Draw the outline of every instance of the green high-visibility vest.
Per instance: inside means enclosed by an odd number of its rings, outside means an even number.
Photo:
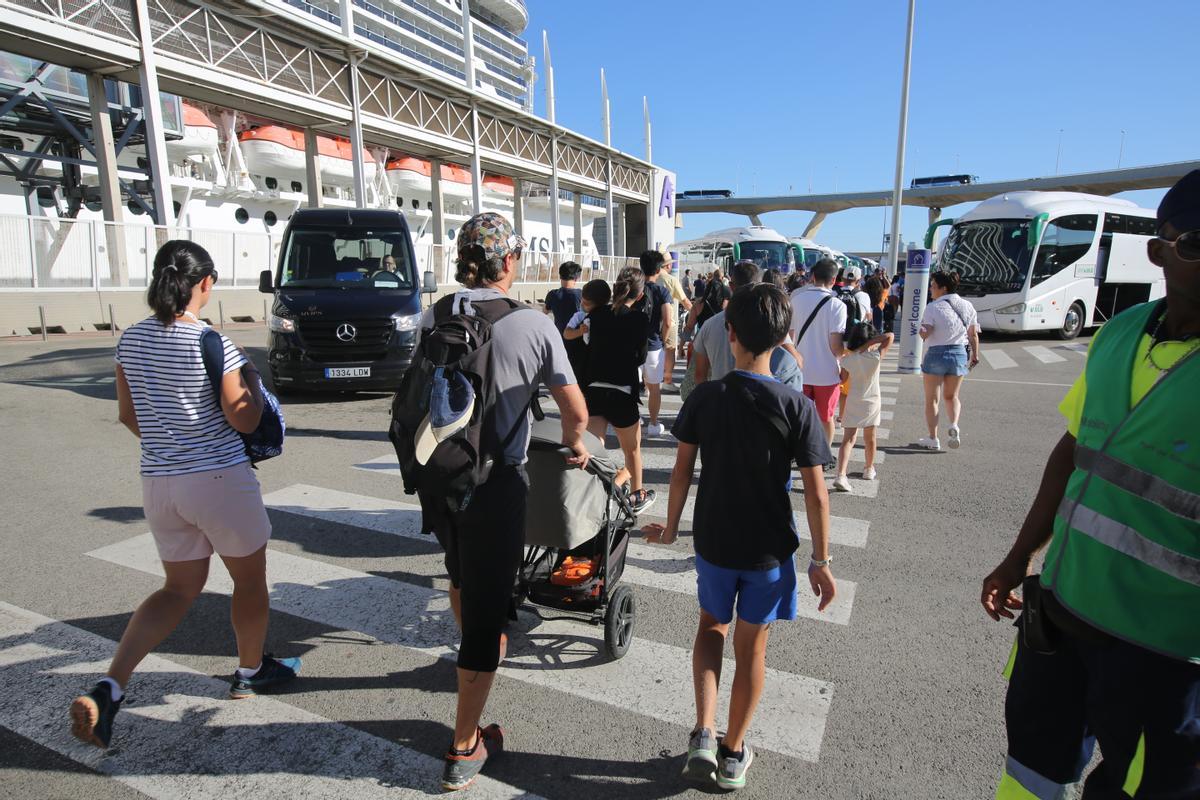
[[[1200,664],[1200,423],[1200,354],[1186,356],[1131,409],[1130,405],[1132,372],[1141,337],[1158,304],[1146,302],[1109,320],[1092,348],[1086,366],[1087,391],[1075,451],[1075,467],[1057,514],[1041,581],[1068,610],[1087,623],[1118,638],[1168,656]]]

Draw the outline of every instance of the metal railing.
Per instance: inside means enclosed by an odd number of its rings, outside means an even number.
[[[148,285],[155,253],[162,244],[172,238],[196,241],[212,255],[220,276],[219,287],[256,287],[260,271],[274,268],[282,239],[280,235],[243,231],[193,228],[132,223],[107,223],[100,220],[85,220],[0,214],[0,289],[143,289]]]
[[[135,222],[109,223],[101,221],[0,214],[0,290],[72,290],[145,289],[149,284],[155,254],[161,245],[171,239],[191,240],[204,247],[212,256],[220,276],[218,288],[248,288],[257,286],[261,271],[275,268],[284,235],[260,232],[153,225]],[[557,283],[559,264],[572,260],[584,267],[582,281],[599,278],[612,282],[623,267],[637,265],[637,259],[565,252],[527,251],[520,262],[517,283]],[[455,286],[455,245],[429,245],[414,248],[419,272],[432,270],[440,285]]]
[[[575,261],[583,267],[582,282],[597,279],[602,279],[612,283],[622,268],[639,265],[637,258],[606,256],[565,252],[551,252],[540,251],[525,253],[520,261],[516,284],[555,283],[559,280],[558,269],[563,262]],[[454,245],[431,245],[417,247],[416,257],[420,271],[432,270],[440,286],[447,287],[456,285],[455,270],[456,250]]]

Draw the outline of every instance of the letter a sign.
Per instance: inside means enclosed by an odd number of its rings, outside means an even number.
[[[658,210],[658,216],[668,216],[673,218],[675,214],[675,201],[673,185],[670,175],[664,175]]]

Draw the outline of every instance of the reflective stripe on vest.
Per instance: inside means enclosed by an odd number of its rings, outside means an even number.
[[[1056,783],[1022,764],[1009,755],[1006,761],[1004,775],[999,785],[995,796],[996,800],[1066,800],[1074,784],[1065,785]]]
[[[1200,387],[1200,355],[1185,356],[1131,407],[1133,373],[1139,357],[1145,357],[1143,338],[1147,325],[1163,307],[1149,302],[1117,315],[1104,326],[1094,343],[1086,367],[1088,389],[1076,441],[1075,466],[1056,516],[1041,581],[1064,607],[1081,620],[1124,641],[1175,658],[1200,664],[1200,627],[1195,622],[1200,605],[1200,441],[1193,418]]]
[[[1106,481],[1159,506],[1168,511],[1187,520],[1200,522],[1200,495],[1173,485],[1159,477],[1132,466],[1108,454],[1077,444],[1075,451],[1075,467],[1085,472],[1090,472]]]
[[[1200,559],[1170,549],[1148,539],[1136,530],[1096,511],[1080,505],[1076,509],[1074,501],[1064,498],[1058,512],[1060,517],[1070,520],[1071,529],[1084,534],[1118,551],[1177,579],[1200,587]]]

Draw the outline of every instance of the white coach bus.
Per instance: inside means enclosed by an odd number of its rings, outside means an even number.
[[[1055,330],[1064,341],[1075,338],[1086,327],[1099,325],[1123,309],[1165,295],[1163,272],[1149,261],[1146,242],[1156,234],[1155,213],[1125,200],[1079,193],[1021,191],[988,199],[957,220],[942,220],[930,227],[925,238],[929,248],[938,225],[953,226],[939,250],[938,269],[957,270],[961,277],[960,294],[975,306],[982,329],[1009,332]]]
[[[709,269],[714,265],[721,268],[727,275],[730,267],[739,260],[750,260],[755,262],[763,269],[776,269],[787,274],[795,268],[795,256],[787,238],[770,228],[762,226],[749,227],[718,230],[696,239],[675,243],[670,249],[680,254],[681,269],[694,268]]]

